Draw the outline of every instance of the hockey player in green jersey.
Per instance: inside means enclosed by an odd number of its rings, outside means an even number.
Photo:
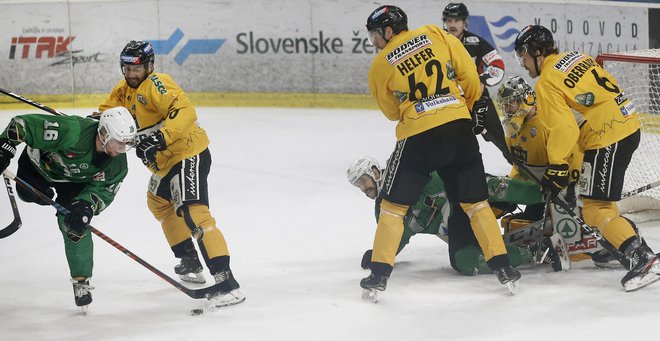
[[[399,254],[408,243],[411,237],[417,233],[432,234],[437,236],[449,245],[449,256],[451,266],[464,275],[491,274],[492,270],[487,265],[482,252],[476,239],[473,234],[463,234],[451,233],[457,229],[448,229],[449,217],[452,211],[452,205],[448,202],[444,183],[437,173],[433,172],[430,180],[423,190],[416,204],[411,205],[403,220],[404,224],[403,234],[396,253]],[[493,207],[508,207],[511,211],[519,204],[529,205],[543,203],[540,187],[532,183],[516,179],[488,175],[489,199]],[[384,172],[374,158],[367,156],[361,156],[352,163],[347,172],[347,177],[350,183],[358,188],[368,197],[376,200],[375,214],[378,221],[381,198],[379,194],[382,186]],[[527,247],[507,246],[508,257],[513,268],[532,260],[532,255]],[[361,264],[362,268],[367,269],[371,266],[372,249],[365,251]],[[469,224],[468,220],[455,219],[455,223]],[[499,210],[499,215],[509,210]]]
[[[98,120],[74,116],[58,116],[37,114],[16,115],[0,135],[0,171],[4,171],[9,165],[18,145],[25,143],[26,147],[18,160],[17,176],[29,183],[37,190],[52,198],[57,194],[56,202],[66,208],[70,213],[66,215],[57,214],[57,223],[64,238],[65,252],[72,280],[76,305],[85,308],[92,302],[89,280],[92,276],[93,260],[93,244],[90,232],[86,228],[93,216],[100,213],[111,204],[128,170],[125,153],[133,143],[137,130],[136,125],[129,111],[121,106],[105,110]],[[30,191],[17,186],[17,194],[23,201],[48,205]]]

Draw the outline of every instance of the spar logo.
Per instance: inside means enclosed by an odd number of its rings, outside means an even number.
[[[511,16],[505,16],[495,21],[488,21],[482,16],[471,16],[469,18],[469,25],[468,30],[478,35],[488,41],[491,45],[504,52],[512,52],[514,49],[514,45],[515,39],[520,31],[517,27],[517,20]],[[493,27],[493,31],[490,30],[489,24]],[[495,36],[497,40],[500,44],[496,43]]]
[[[175,55],[174,60],[178,65],[182,65],[189,56],[193,54],[215,54],[225,42],[225,39],[188,39]],[[184,34],[178,27],[167,40],[148,40],[153,45],[155,55],[169,55],[184,38]]]

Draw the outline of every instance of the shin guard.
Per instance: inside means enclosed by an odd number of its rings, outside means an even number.
[[[390,266],[394,266],[395,257],[403,232],[403,218],[407,212],[408,206],[395,204],[383,199],[381,205],[381,209],[376,233],[374,241],[372,257],[371,261],[374,262],[389,264]]]
[[[584,221],[589,225],[597,227],[602,233],[604,238],[612,244],[615,248],[619,249],[622,243],[632,237],[636,236],[636,232],[628,220],[620,216],[616,202],[609,202],[584,198],[583,201],[583,209]]]
[[[459,203],[470,219],[471,226],[482,250],[484,252],[485,260],[488,261],[495,256],[507,254],[503,239],[496,219],[489,205],[485,200],[477,203]]]

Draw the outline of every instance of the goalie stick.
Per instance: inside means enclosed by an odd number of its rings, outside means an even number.
[[[91,225],[85,226],[94,234],[146,268],[185,294],[194,299],[200,299],[207,298],[215,294],[222,292],[220,288],[223,282],[205,288],[197,289],[191,289],[186,287],[177,281],[168,276],[120,244]],[[56,208],[58,212],[66,215],[70,213],[67,209],[39,191],[31,185],[8,170],[4,170],[3,175],[13,180],[19,185],[30,191],[39,197],[43,201]]]
[[[630,264],[628,258],[603,237],[599,230],[585,223],[583,219],[576,214],[562,198],[558,197],[555,197],[551,200],[569,214],[580,226],[583,232],[593,237],[605,249],[623,265],[626,266]],[[487,138],[508,158],[517,166],[519,170],[535,182],[536,184],[541,185],[541,180],[524,164],[519,160],[513,157],[508,148],[497,141],[494,138],[489,132],[482,134]]]
[[[22,223],[16,202],[12,186],[8,177],[3,174],[3,177],[8,194],[10,203],[12,207],[13,216],[14,218],[12,222],[6,227],[0,230],[0,239],[7,237],[11,235],[17,231],[22,225]]]

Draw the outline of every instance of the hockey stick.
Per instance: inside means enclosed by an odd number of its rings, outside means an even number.
[[[60,116],[65,116],[67,115],[47,106],[35,101],[26,98],[22,96],[9,91],[2,88],[0,88],[0,93],[1,93],[18,100],[43,110],[49,113]]]
[[[605,249],[623,265],[626,266],[629,262],[628,258],[603,237],[599,230],[586,224],[583,219],[576,214],[562,198],[556,196],[551,200],[569,214],[580,226],[583,231],[593,237]],[[541,185],[541,180],[524,164],[519,160],[513,157],[507,147],[500,144],[489,132],[483,133],[500,151],[511,159],[511,160],[518,168],[522,172],[536,183],[536,184]]]
[[[3,177],[8,194],[14,218],[12,222],[6,227],[0,230],[0,239],[7,237],[11,235],[17,231],[22,225],[22,223],[16,202],[12,186],[11,185],[10,180],[3,172]]]
[[[209,287],[198,289],[191,289],[184,286],[182,284],[168,276],[120,244],[91,225],[87,225],[86,228],[103,240],[110,244],[117,249],[149,270],[185,294],[194,299],[200,299],[207,298],[214,294],[221,292],[221,285],[225,284],[221,282]],[[3,175],[14,180],[17,184],[23,187],[39,197],[43,201],[56,208],[58,212],[65,215],[70,213],[67,209],[39,191],[27,182],[19,178],[8,170],[4,170]]]
[[[622,194],[621,199],[623,199],[643,192],[656,187],[660,185],[660,180],[657,180],[653,182],[638,188]]]

